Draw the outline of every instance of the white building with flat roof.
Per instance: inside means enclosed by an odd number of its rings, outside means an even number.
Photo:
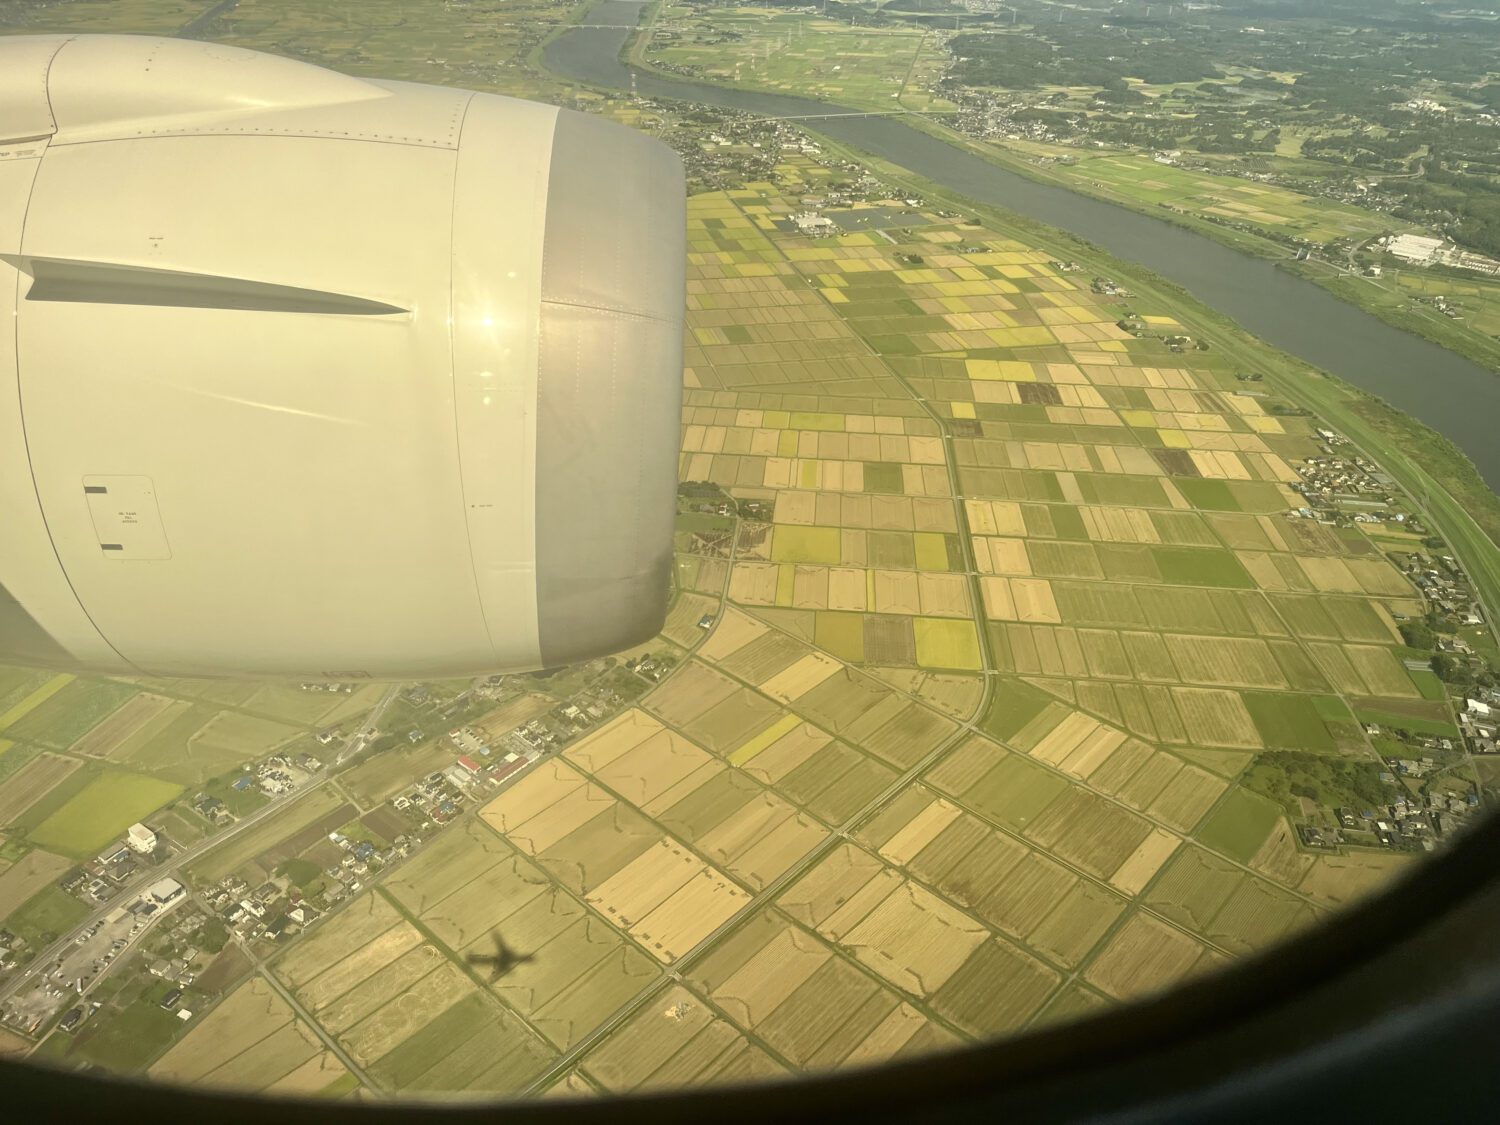
[[[1443,239],[1426,236],[1407,234],[1401,234],[1390,239],[1387,248],[1391,254],[1406,261],[1417,263],[1425,263],[1432,260],[1443,245]]]
[[[185,893],[183,885],[174,879],[164,878],[151,886],[148,891],[149,897],[158,904],[165,905],[175,901]]]
[[[153,830],[141,823],[131,824],[127,832],[127,842],[130,848],[139,853],[148,854],[154,851],[157,845],[157,837]]]

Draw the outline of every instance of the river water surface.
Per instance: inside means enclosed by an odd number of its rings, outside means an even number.
[[[832,116],[814,122],[820,132],[939,183],[958,194],[1066,230],[1175,283],[1264,340],[1385,399],[1444,434],[1464,450],[1493,489],[1500,490],[1500,377],[1455,353],[1389,325],[1311,283],[1276,268],[1275,263],[1233,249],[1169,222],[1012,173],[893,117]],[[641,95],[681,100],[775,116],[855,113],[846,107],[805,98],[752,92],[669,78],[623,65],[619,53],[646,5],[644,0],[599,0],[585,20],[590,25],[566,32],[545,49],[545,65],[557,75],[599,87],[629,90],[632,76]]]

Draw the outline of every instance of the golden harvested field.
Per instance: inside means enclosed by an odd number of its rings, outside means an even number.
[[[801,722],[759,750],[736,758],[736,762],[750,775],[768,784],[775,784],[805,764],[832,741],[832,736],[805,722]]]
[[[989,1038],[1019,1029],[1038,1011],[1060,980],[1059,974],[1004,940],[996,938],[979,945],[964,964],[932,998],[933,1009],[976,1037]]]
[[[635,937],[660,960],[671,963],[748,904],[748,895],[728,878],[679,845],[663,839],[590,892],[586,900]]]
[[[702,639],[703,631],[697,626],[702,615],[717,612],[720,603],[718,598],[689,593],[681,594],[670,610],[662,634],[678,645],[690,648]]]
[[[645,705],[671,725],[681,727],[721,703],[741,689],[737,683],[697,661],[691,661],[674,673],[672,677],[647,697]]]
[[[583,1073],[606,1091],[620,1093],[641,1088],[746,1081],[784,1073],[784,1068],[755,1046],[688,990],[676,985],[655,998],[587,1055],[580,1066]]]
[[[892,991],[841,957],[825,961],[756,1027],[757,1035],[800,1069],[817,1070],[874,1054],[886,1055],[935,1027]]]
[[[331,996],[318,996],[316,1006],[313,999],[319,991],[316,987],[306,990],[302,995],[321,1025],[336,1034],[341,1034],[364,1019],[390,1000],[423,980],[445,963],[445,956],[431,944],[420,943],[419,936],[417,942],[346,990]]]
[[[1170,920],[1202,933],[1223,906],[1246,881],[1248,876],[1228,862],[1199,847],[1191,846],[1179,851],[1146,896],[1146,901],[1159,913]]]
[[[757,563],[737,562],[730,573],[729,600],[740,604],[756,606],[770,606],[778,604],[777,593],[781,570],[778,565],[771,563]],[[679,643],[690,643],[684,639]]]
[[[1261,879],[1251,877],[1243,881],[1204,929],[1204,934],[1222,948],[1241,954],[1265,947],[1312,923],[1318,915],[1312,907]]]
[[[286,1097],[309,1097],[323,1092],[340,1080],[352,1081],[353,1077],[331,1051],[325,1051],[308,1059],[303,1065],[292,1070],[269,1086],[263,1088],[262,1093]]]
[[[297,994],[312,1011],[319,1011],[363,982],[379,974],[388,966],[400,961],[421,944],[422,936],[406,922],[399,922],[388,930],[365,943],[319,974],[297,988]]]
[[[1124,733],[1108,727],[1094,719],[1079,712],[1070,712],[1028,750],[1031,756],[1079,777],[1086,777],[1104,764],[1126,739]]]
[[[1150,815],[1183,832],[1191,831],[1213,806],[1228,787],[1226,782],[1205,771],[1192,766],[1184,766],[1166,785],[1146,810]]]
[[[470,820],[452,827],[422,849],[415,858],[404,864],[385,881],[385,886],[408,908],[419,915],[514,852],[506,843],[482,825]]]
[[[1123,1000],[1155,993],[1185,978],[1206,960],[1207,948],[1189,936],[1151,917],[1138,913],[1132,915],[1093,959],[1083,974],[1084,979],[1115,999]]]
[[[602,783],[616,791],[644,809],[705,766],[718,764],[713,756],[676,732],[668,730],[643,712],[634,711],[622,716],[622,723],[581,741],[566,752],[566,757],[588,770]]]
[[[546,813],[555,806],[576,797],[588,800],[587,780],[583,775],[560,760],[545,760],[483,808],[480,816],[497,831],[516,842],[514,832]],[[554,838],[566,833],[557,833],[556,816],[552,816],[544,824],[552,823],[547,836]],[[531,854],[540,849],[529,842],[517,844]],[[613,799],[601,792],[598,796],[599,803],[606,804]],[[583,822],[575,812],[567,816],[575,825]]]
[[[839,671],[840,664],[831,658],[818,653],[809,653],[792,664],[759,684],[760,690],[772,698],[787,703],[799,698]]]
[[[297,1019],[283,1025],[243,1052],[198,1080],[207,1085],[263,1092],[289,1078],[293,1085],[306,1079],[306,1075],[291,1078],[311,1063],[316,1072],[332,1071],[332,1078],[340,1077],[345,1071],[332,1052],[327,1050],[312,1028]]]
[[[1165,641],[1182,682],[1207,685],[1273,688],[1286,686],[1286,680],[1265,642],[1253,639],[1167,635]]]
[[[1418,698],[1420,694],[1391,649],[1364,645],[1345,645],[1344,650],[1351,664],[1367,686],[1369,694],[1387,698]]]
[[[973,716],[983,694],[983,683],[980,678],[972,676],[913,671],[908,689],[932,706],[954,718],[966,720]]]
[[[379,1060],[475,989],[474,983],[451,962],[444,962],[410,988],[396,996],[341,1034],[340,1039],[353,1058],[361,1065],[369,1065]]]
[[[1119,799],[1132,808],[1143,811],[1160,795],[1167,785],[1184,767],[1182,760],[1171,753],[1153,750],[1145,744],[1131,739],[1088,777],[1091,787]]]
[[[1356,852],[1346,856],[1318,856],[1297,888],[1303,893],[1331,907],[1343,906],[1376,891],[1407,872],[1415,861],[1405,856],[1387,853]]]
[[[921,853],[951,825],[963,815],[962,810],[951,802],[937,798],[923,790],[907,789],[902,795],[915,803],[926,802],[915,815],[908,820],[900,804],[888,806],[880,819],[890,825],[899,825],[892,835],[870,835],[873,826],[867,826],[861,837],[876,845],[882,858],[897,866],[906,866]]]
[[[515,983],[502,981],[495,989],[529,1019],[532,1025],[560,1050],[570,1050],[624,1004],[640,994],[658,979],[659,964],[621,940],[617,946],[587,968],[577,965],[581,970],[575,979],[552,994],[550,980],[541,982],[521,996],[517,994],[527,978],[519,975]],[[569,937],[577,930],[584,930],[590,941],[596,942],[601,931],[610,929],[603,923],[590,919],[577,924],[559,938],[558,942],[571,941],[566,950],[576,948],[576,940]]]
[[[1134,854],[1151,830],[1147,822],[1115,804],[1080,787],[1071,787],[1042,811],[1025,831],[1027,837],[1064,859],[1076,864],[1098,878],[1106,879]]]
[[[1190,740],[1198,744],[1214,747],[1259,749],[1262,744],[1259,733],[1239,696],[1235,692],[1204,689],[1181,688],[1172,690],[1171,696],[1177,707]]]
[[[461,887],[434,903],[429,903],[421,916],[423,922],[442,941],[452,949],[461,950],[475,943],[483,943],[498,926],[517,911],[550,889],[545,873],[519,856],[510,855],[481,870]]]
[[[909,881],[901,881],[838,939],[855,957],[896,986],[916,996],[929,996],[942,986],[989,935],[987,929],[930,892]]]
[[[764,793],[751,800],[695,840],[696,845],[709,859],[723,867],[754,890],[761,890],[826,838],[828,832],[810,817],[774,794]]]
[[[1317,862],[1316,858],[1298,850],[1296,833],[1284,816],[1249,862],[1250,866],[1282,885],[1296,887]]]
[[[836,955],[828,945],[774,911],[760,915],[691,970],[691,979],[705,989],[717,1004],[742,1028],[755,1029]]]
[[[843,845],[831,852],[798,881],[781,894],[778,901],[783,911],[796,921],[838,940],[846,924],[853,924],[878,902],[893,891],[902,879],[877,858],[852,845]]]
[[[1126,908],[1125,900],[1086,881],[1078,881],[1026,937],[1027,943],[1038,952],[1069,969],[1076,967],[1088,954]]]
[[[632,707],[578,741],[566,751],[566,757],[591,772],[596,772],[648,739],[666,729],[660,721],[638,709]]]
[[[762,622],[732,607],[725,607],[708,639],[700,646],[699,655],[708,660],[719,662],[768,632],[768,627]]]
[[[327,970],[337,966],[392,928],[406,926],[395,909],[380,895],[366,894],[354,900],[339,913],[337,926],[322,925],[274,962],[276,976],[289,986],[297,990]]]
[[[1158,828],[1152,831],[1110,877],[1109,881],[1112,886],[1128,895],[1138,895],[1174,853],[1182,842],[1180,838]]]
[[[202,1019],[150,1069],[150,1077],[163,1081],[224,1086],[253,1091],[262,1091],[285,1082],[290,1090],[302,1087],[309,1081],[309,1064],[316,1062],[315,1071],[328,1073],[330,1082],[342,1076],[344,1070],[311,1029],[300,1022],[264,979],[256,976],[247,981]]]
[[[1350,659],[1345,647],[1332,643],[1319,643],[1309,642],[1306,646],[1336,692],[1348,695],[1365,695],[1370,693],[1363,678]]]
[[[967,580],[961,575],[924,573],[917,576],[920,609],[923,616],[970,618],[972,614]]]
[[[738,687],[731,695],[688,722],[683,730],[698,743],[715,755],[726,756],[743,742],[747,736],[765,729],[786,716],[778,703],[751,689]]]

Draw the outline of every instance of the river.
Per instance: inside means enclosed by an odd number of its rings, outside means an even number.
[[[1393,327],[1309,282],[1277,268],[1273,262],[1238,251],[1160,219],[1012,173],[893,117],[835,116],[816,121],[819,132],[939,183],[958,194],[1063,229],[1174,282],[1260,338],[1381,397],[1438,430],[1464,450],[1493,489],[1500,491],[1500,444],[1494,433],[1500,421],[1500,377],[1451,351]],[[546,47],[546,67],[560,76],[602,88],[629,90],[633,73],[641,95],[696,102],[774,116],[857,113],[849,108],[810,99],[739,90],[671,78],[626,66],[619,60],[622,47],[646,5],[644,0],[601,0],[591,10],[584,27],[568,31]]]

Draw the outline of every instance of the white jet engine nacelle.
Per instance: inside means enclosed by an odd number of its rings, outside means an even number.
[[[664,144],[595,117],[513,99],[439,87],[353,78],[283,58],[205,43],[141,37],[0,37],[0,305],[15,316],[0,336],[0,661],[156,673],[408,678],[557,665],[629,647],[659,630],[668,601],[681,396],[685,218],[682,165]]]

